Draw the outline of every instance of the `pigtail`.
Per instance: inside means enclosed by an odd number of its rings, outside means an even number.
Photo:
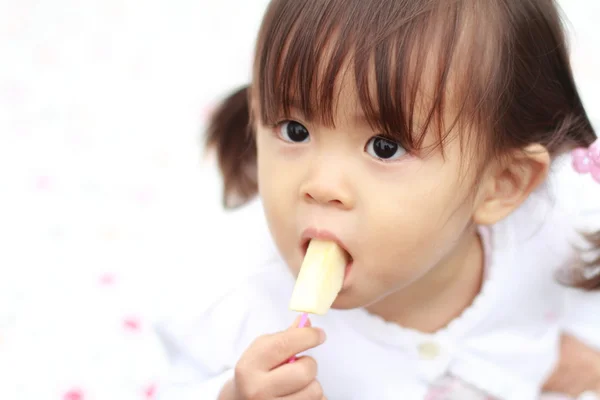
[[[589,291],[596,290],[600,290],[600,229],[594,233],[583,235],[587,242],[587,244],[584,249],[579,249],[580,254],[573,270],[573,275],[572,286]],[[593,128],[587,117],[583,118],[586,123],[573,131],[580,133],[569,135],[574,138],[577,144],[579,149],[587,150],[600,144],[600,139],[597,138]],[[574,169],[578,170],[578,164],[576,152],[572,152]],[[588,162],[598,162],[587,159]],[[586,173],[579,169],[579,173]],[[589,184],[594,184],[597,182],[593,182]]]
[[[600,230],[595,233],[587,236],[587,238],[592,247],[591,252],[596,255],[596,259],[590,262],[584,263],[583,270],[579,284],[579,287],[586,290],[600,290]]]
[[[223,181],[223,191],[222,196],[223,206],[227,209],[235,208],[245,204],[257,194],[256,157],[256,146],[250,123],[249,88],[245,86],[237,90],[224,100],[211,117],[205,139],[206,151],[215,151],[220,171]]]

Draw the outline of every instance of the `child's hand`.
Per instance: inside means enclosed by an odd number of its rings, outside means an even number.
[[[585,392],[597,392],[600,396],[600,352],[589,347],[570,335],[563,335],[561,343],[561,349],[559,363],[551,377],[546,383],[543,389],[548,392],[563,393],[575,397],[580,395]]]
[[[296,328],[297,320],[294,325],[285,331],[271,335],[261,336],[245,351],[235,368],[235,378],[230,384],[229,391],[235,393],[234,398],[238,400],[269,400],[273,399],[298,400],[325,400],[321,386],[316,380],[317,372],[317,365],[314,359],[306,356],[300,357],[293,363],[288,364],[287,360],[293,356],[324,343],[325,336],[322,330],[310,327]]]

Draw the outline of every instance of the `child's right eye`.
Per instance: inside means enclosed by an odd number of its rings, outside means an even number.
[[[306,127],[299,123],[295,121],[284,121],[276,126],[275,130],[278,136],[283,140],[287,142],[294,143],[304,143],[309,141],[310,135]]]

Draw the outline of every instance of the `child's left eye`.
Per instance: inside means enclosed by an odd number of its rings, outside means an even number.
[[[394,141],[380,136],[375,136],[370,139],[367,143],[365,150],[367,153],[376,158],[385,161],[393,160],[403,156],[408,153],[401,145]]]
[[[305,126],[295,121],[284,121],[276,126],[275,130],[278,136],[282,139],[287,142],[294,143],[303,143],[308,142],[310,138],[310,134]]]

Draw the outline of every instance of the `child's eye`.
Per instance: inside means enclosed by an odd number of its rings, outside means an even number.
[[[401,157],[405,155],[407,151],[395,141],[379,136],[375,136],[368,141],[365,149],[367,153],[374,157],[384,161],[393,160]]]
[[[301,143],[308,142],[310,135],[306,127],[299,123],[295,121],[284,121],[276,126],[276,133],[285,141],[292,143]]]

